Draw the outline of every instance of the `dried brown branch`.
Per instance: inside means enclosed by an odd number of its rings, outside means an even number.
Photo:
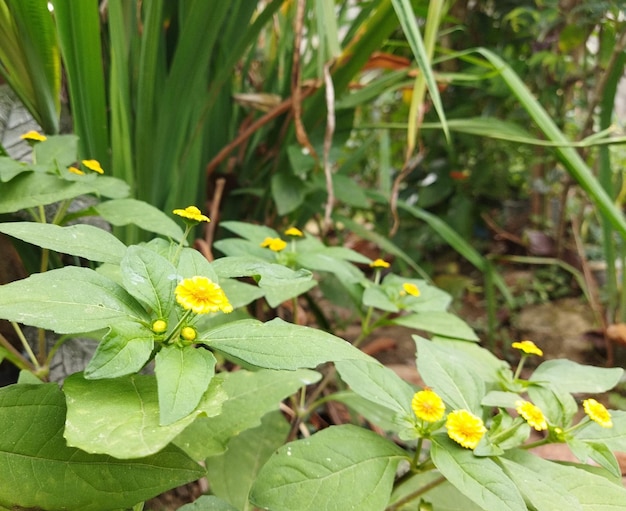
[[[324,233],[328,232],[331,226],[331,217],[335,199],[332,176],[333,178],[332,168],[330,160],[330,153],[332,146],[332,142],[336,124],[334,104],[335,100],[334,87],[330,70],[333,62],[331,61],[325,64],[323,69],[324,73],[325,91],[327,110],[327,121],[324,139],[324,148],[323,161],[327,193],[328,197],[326,202],[323,226]]]

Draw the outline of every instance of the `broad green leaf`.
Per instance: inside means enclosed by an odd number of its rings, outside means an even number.
[[[489,391],[481,401],[481,405],[486,406],[504,408],[510,408],[514,409],[516,407],[516,403],[523,399],[519,395],[512,392],[494,391]]]
[[[0,427],[4,433],[0,437],[0,471],[3,475],[0,487],[0,505],[13,509],[69,509],[89,511],[106,511],[129,508],[138,502],[151,498],[169,489],[197,479],[204,475],[204,471],[177,448],[168,445],[160,452],[146,458],[121,460],[102,455],[94,455],[66,445],[63,433],[66,412],[65,398],[56,384],[38,385],[13,385],[0,389]],[[91,403],[95,415],[99,403]],[[122,429],[117,434],[125,435]]]
[[[342,380],[349,385],[355,393],[375,403],[386,407],[395,413],[412,416],[411,401],[415,392],[414,388],[399,377],[395,372],[374,359],[368,360],[343,360],[335,362],[335,366]]]
[[[298,252],[295,258],[297,265],[312,271],[319,271],[332,273],[343,282],[354,283],[359,282],[363,280],[363,273],[353,264],[343,259],[336,257],[330,249],[326,249],[316,252]]]
[[[124,322],[129,321],[142,322],[149,321],[144,312],[130,295],[116,283],[90,269],[78,267],[65,267],[39,274],[34,274],[25,279],[0,286],[0,317],[4,319],[51,330],[60,333],[75,333],[88,332],[109,327],[120,321]]]
[[[302,205],[305,198],[303,181],[292,174],[284,171],[282,172],[274,173],[271,177],[270,185],[273,198],[277,208],[278,215],[283,216],[293,211]]]
[[[363,305],[366,307],[373,307],[379,310],[391,312],[398,312],[399,310],[398,306],[392,301],[384,290],[378,286],[368,286],[363,293]]]
[[[127,459],[150,455],[161,450],[188,426],[200,415],[214,416],[219,413],[226,396],[220,387],[222,383],[215,377],[195,411],[179,421],[166,426],[159,425],[159,405],[156,379],[151,376],[135,375],[112,379],[94,380],[87,380],[78,372],[66,379],[64,385],[68,409],[64,436],[70,446],[77,447],[87,452],[107,454],[122,459]]]
[[[350,425],[328,427],[307,439],[295,441],[281,447],[262,468],[250,494],[250,500],[256,506],[277,511],[291,511],[295,509],[302,511],[326,509],[331,510],[357,509],[361,511],[379,511],[384,509],[389,499],[398,463],[407,457],[406,453],[393,443],[368,430]]]
[[[97,346],[96,351],[85,369],[84,374],[86,379],[116,378],[140,371],[149,359],[154,348],[154,334],[146,327],[136,323],[124,324],[117,322],[115,326],[102,340]]]
[[[273,453],[277,449],[283,445],[289,433],[289,425],[281,411],[273,411],[264,416],[260,426],[245,431],[230,440],[227,451],[219,456],[211,457],[206,460],[207,476],[210,482],[212,493],[228,502],[240,510],[247,511],[252,509],[248,500],[248,495],[260,469]]]
[[[516,450],[507,453],[506,458],[525,467],[536,474],[541,474],[550,484],[560,488],[578,500],[583,511],[615,511],[621,509],[626,501],[626,490],[621,483],[615,483],[604,477],[575,466],[567,466],[542,459],[527,452]]]
[[[177,284],[177,271],[169,261],[150,249],[142,246],[133,245],[129,247],[120,265],[124,286],[127,291],[138,300],[148,306],[155,315],[159,318],[167,320],[175,300],[174,290]]]
[[[233,279],[225,278],[220,278],[219,283],[232,306],[235,310],[246,306],[258,299],[262,298],[265,294],[265,291],[256,286]]]
[[[251,257],[241,256],[230,256],[215,260],[212,265],[218,275],[229,278],[242,277],[254,277],[260,288],[264,290],[266,300],[271,307],[276,307],[285,301],[304,293],[317,284],[312,278],[311,272],[303,269],[295,271],[282,265],[271,263]]]
[[[192,503],[186,504],[179,508],[178,511],[239,511],[238,509],[218,498],[218,497],[206,495],[202,495]]]
[[[281,401],[302,387],[317,382],[322,376],[318,373],[310,370],[282,371],[261,370],[254,372],[240,370],[235,372],[224,374],[223,390],[229,398],[223,403],[221,414],[215,417],[199,418],[176,439],[175,443],[193,458],[199,460],[222,453],[226,450],[228,442],[242,432],[261,424],[261,418],[270,411],[278,410]]]
[[[569,427],[574,416],[578,410],[576,402],[570,393],[563,391],[560,387],[552,385],[544,387],[543,385],[530,385],[527,390],[529,397],[534,404],[539,407],[551,423],[565,429]]]
[[[368,197],[361,187],[357,184],[352,176],[338,174],[334,174],[332,178],[335,195],[336,200],[349,206],[361,209],[367,209],[371,206]]]
[[[247,240],[255,242],[259,244],[267,237],[275,238],[280,237],[277,231],[269,227],[261,225],[257,225],[246,222],[232,221],[227,221],[223,222],[220,222],[220,226],[238,235]]]
[[[389,413],[389,408],[364,398],[352,391],[343,391],[341,392],[336,392],[331,395],[332,400],[340,402],[344,404],[367,420],[385,431],[399,433],[407,427],[394,420],[394,416]]]
[[[183,238],[183,232],[179,225],[170,217],[155,207],[145,202],[134,199],[117,199],[103,202],[95,206],[96,211],[108,222],[116,226],[121,226],[133,224],[147,231],[162,235],[173,239],[178,242]]]
[[[178,273],[184,278],[190,278],[196,276],[204,276],[217,283],[219,281],[218,276],[215,271],[212,264],[197,250],[190,248],[182,248],[177,266]]]
[[[50,166],[58,168],[63,174],[68,167],[76,162],[77,158],[78,137],[75,135],[58,135],[49,137],[44,142],[36,144],[33,150],[37,164]]]
[[[497,459],[502,466],[505,472],[515,484],[528,503],[530,503],[536,511],[553,511],[557,510],[578,511],[582,511],[582,508],[578,500],[561,486],[551,479],[549,472],[537,472],[527,467],[523,464],[514,462],[504,457]]]
[[[529,380],[536,383],[545,383],[555,385],[565,391],[573,393],[600,393],[605,392],[613,388],[620,380],[625,371],[620,367],[606,368],[582,365],[567,359],[555,359],[542,362],[534,371]]]
[[[157,381],[160,418],[160,425],[167,426],[187,416],[197,407],[208,387],[215,373],[216,360],[212,353],[206,349],[189,346],[181,348],[175,345],[169,345],[163,347],[156,355],[156,366],[155,370]]]
[[[450,338],[471,341],[480,341],[472,328],[463,320],[453,314],[442,311],[426,311],[424,312],[400,316],[391,320],[396,324],[428,332]]]
[[[14,177],[19,174],[30,169],[25,163],[17,161],[10,157],[6,156],[0,156],[0,182],[3,183],[9,181]]]
[[[32,244],[62,253],[85,258],[94,261],[118,264],[121,260],[126,250],[126,246],[110,233],[100,228],[85,224],[80,224],[64,227],[52,224],[44,224],[32,222],[12,222],[0,224],[0,232],[7,234]]]
[[[391,285],[401,289],[403,283],[411,283],[416,285],[420,291],[420,295],[415,299],[410,302],[407,306],[408,309],[415,312],[436,311],[445,312],[452,302],[452,298],[450,294],[436,287],[421,279],[412,279],[404,278],[398,275],[390,274],[383,279],[383,285]]]
[[[263,368],[292,370],[300,368],[314,368],[325,362],[343,360],[369,360],[369,357],[346,341],[321,330],[287,323],[277,318],[266,323],[253,320],[236,321],[206,332],[200,332],[196,342],[205,344],[229,357]]]
[[[493,417],[492,422],[487,434],[486,443],[494,446],[498,449],[502,451],[518,447],[525,443],[528,439],[531,433],[531,429],[527,422],[522,418],[518,416],[514,418],[505,412],[501,412]],[[479,455],[480,443],[474,451],[475,454]]]
[[[271,263],[276,261],[276,254],[267,248],[261,247],[261,244],[265,237],[259,241],[250,241],[238,238],[229,238],[225,239],[214,241],[213,248],[229,257],[236,257],[255,258],[259,261],[263,261],[267,263]]]
[[[417,365],[418,371],[426,384],[441,396],[444,401],[454,409],[465,409],[478,415],[482,415],[480,404],[485,392],[484,382],[480,375],[472,371],[468,371],[464,355],[451,348],[428,340],[415,335],[414,339],[417,347]]]
[[[600,466],[607,470],[612,476],[618,479],[623,475],[615,455],[611,451],[604,443],[594,442],[584,442],[574,437],[567,439],[567,444],[572,452],[580,462],[585,464],[592,460]]]
[[[490,458],[474,456],[472,451],[461,447],[445,436],[437,436],[433,441],[431,447],[431,458],[437,468],[459,491],[486,511],[528,511],[521,495],[513,481],[507,477],[497,463]]]
[[[605,444],[614,451],[626,452],[626,411],[614,410],[610,410],[611,419],[613,423],[613,428],[604,428],[593,422],[576,431],[576,438],[583,441],[600,442]]]

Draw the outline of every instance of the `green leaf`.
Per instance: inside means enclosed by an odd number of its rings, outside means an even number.
[[[177,284],[177,271],[169,261],[152,250],[142,246],[133,245],[129,247],[120,265],[124,287],[131,295],[144,304],[159,318],[167,320],[175,300],[174,290]]]
[[[300,368],[314,368],[325,362],[343,360],[370,360],[367,356],[347,342],[333,335],[317,329],[291,324],[277,318],[266,323],[253,320],[236,321],[206,332],[200,333],[196,342],[205,344],[229,357],[263,368],[292,370]]]
[[[190,278],[196,276],[203,276],[208,278],[215,283],[219,283],[219,278],[212,265],[199,251],[191,248],[183,248],[180,254],[177,269],[180,275],[184,278]]]
[[[378,511],[384,509],[389,500],[398,463],[408,456],[404,451],[391,442],[370,431],[350,425],[328,427],[309,438],[292,442],[280,448],[262,468],[250,494],[250,500],[256,506],[277,511],[336,509],[358,509],[362,511]]]
[[[263,417],[261,425],[253,429],[249,429],[232,438],[228,444],[228,450],[220,456],[211,457],[206,460],[207,476],[211,483],[211,492],[228,502],[240,510],[247,511],[252,509],[248,500],[248,495],[260,469],[273,453],[277,449],[284,444],[289,432],[289,424],[280,410],[269,413]]]
[[[514,483],[491,458],[474,456],[471,450],[460,447],[447,437],[437,436],[433,441],[431,447],[431,457],[433,462],[442,475],[462,493],[486,511],[527,511],[526,505]]]
[[[30,170],[28,166],[25,163],[17,161],[10,157],[6,156],[0,156],[0,182],[5,182],[9,181],[14,177],[19,174],[26,171]]]
[[[186,504],[179,508],[178,511],[237,511],[239,510],[215,496],[202,495],[192,503]]]
[[[224,452],[229,441],[243,431],[261,424],[261,418],[270,411],[279,409],[280,402],[303,386],[315,383],[321,378],[320,374],[311,370],[281,371],[262,370],[254,372],[240,370],[235,372],[224,374],[223,390],[229,397],[223,404],[222,412],[219,416],[207,418],[199,418],[176,439],[176,444],[195,459],[200,460]]]
[[[128,293],[116,283],[90,269],[78,267],[67,267],[38,274],[34,274],[27,278],[0,287],[0,316],[4,319],[51,330],[60,333],[75,333],[88,332],[106,328],[120,321],[149,322],[145,313]]]
[[[415,335],[414,339],[417,347],[417,365],[418,371],[426,384],[441,396],[444,401],[454,409],[465,409],[481,417],[482,413],[480,404],[485,392],[485,386],[481,376],[473,371],[468,371],[464,355],[451,348],[433,342]]]
[[[552,385],[547,387],[536,385],[532,385],[527,388],[528,394],[532,402],[541,409],[548,420],[553,424],[565,429],[569,427],[574,416],[578,412],[578,407],[573,397],[567,392],[563,391],[560,387]]]
[[[35,245],[62,253],[85,258],[93,261],[106,262],[118,264],[121,260],[126,250],[126,246],[110,233],[100,228],[85,224],[79,224],[66,227],[62,227],[52,224],[44,224],[32,222],[12,222],[0,224],[0,232],[4,233]]]
[[[591,459],[610,473],[615,479],[620,479],[622,475],[621,469],[615,456],[611,451],[604,443],[588,442],[581,441],[575,437],[567,438],[567,444],[570,448],[572,452],[582,463],[586,463]]]
[[[368,360],[350,360],[336,361],[335,366],[342,380],[349,385],[355,393],[375,403],[386,407],[391,411],[412,417],[411,401],[415,392],[414,388],[399,377],[395,372],[374,359]]]
[[[256,300],[261,298],[265,295],[265,291],[253,285],[233,279],[221,278],[219,283],[232,306],[235,310],[242,308]]]
[[[0,471],[3,475],[0,487],[0,505],[13,509],[72,509],[88,511],[105,511],[128,508],[172,488],[200,478],[205,472],[174,446],[165,447],[161,452],[142,459],[121,460],[101,455],[95,455],[67,446],[62,434],[66,413],[64,396],[56,384],[39,385],[13,385],[0,389],[0,427],[4,433],[0,437]],[[97,404],[92,402],[92,408],[97,409]]]
[[[77,158],[77,149],[78,137],[75,135],[59,135],[49,137],[43,142],[36,144],[33,150],[37,164],[59,169],[62,175],[66,172],[68,167],[76,162]]]
[[[624,369],[616,367],[612,368],[605,368],[583,365],[577,363],[566,359],[555,359],[542,362],[535,370],[529,379],[532,382],[546,384],[555,385],[565,391],[572,393],[600,393],[608,391],[617,385],[624,373]]]
[[[292,174],[285,172],[280,172],[272,174],[270,185],[273,198],[277,208],[278,215],[283,216],[293,211],[302,205],[305,197],[304,190],[303,181]]]
[[[297,252],[295,258],[297,265],[312,271],[317,271],[333,273],[339,279],[343,282],[352,283],[363,281],[363,273],[354,265],[349,262],[338,257],[336,252],[331,249],[334,247],[324,248],[313,252],[309,251]]]
[[[614,451],[626,452],[626,411],[614,410],[610,410],[611,419],[613,423],[613,428],[604,428],[593,422],[584,427],[576,431],[576,438],[583,441],[602,442]]]
[[[169,345],[162,348],[156,355],[156,366],[155,371],[157,380],[160,416],[160,425],[167,426],[189,415],[197,407],[208,387],[215,373],[216,359],[210,351],[202,348],[195,348],[191,346],[180,348],[174,345]]]
[[[510,408],[514,409],[516,407],[516,403],[523,399],[517,394],[512,392],[494,391],[489,391],[481,401],[481,405],[486,406],[493,407],[506,408]]]
[[[552,511],[557,510],[582,511],[582,508],[578,500],[561,486],[551,479],[549,472],[537,472],[527,467],[523,464],[517,463],[503,457],[498,460],[505,472],[515,484],[528,503],[530,503],[536,511]]]
[[[134,199],[118,199],[103,202],[95,206],[95,209],[101,217],[113,225],[118,226],[133,224],[147,231],[162,235],[179,242],[183,239],[183,231],[173,219],[155,207],[145,202]]]
[[[411,328],[428,332],[446,337],[471,341],[480,341],[472,328],[463,320],[451,313],[440,311],[428,311],[398,317],[393,319],[393,323]]]
[[[364,398],[352,391],[334,392],[330,397],[334,401],[342,402],[352,410],[380,428],[385,431],[399,433],[407,428],[403,425],[393,419],[395,418],[390,414],[387,406],[380,405],[368,399]]]
[[[74,374],[65,380],[64,387],[68,407],[65,431],[64,435],[69,445],[91,453],[107,454],[122,459],[127,459],[145,456],[160,451],[188,426],[200,415],[214,416],[220,413],[221,406],[226,397],[217,378],[214,379],[195,411],[177,422],[164,426],[159,425],[159,411],[157,385],[156,379],[151,376],[135,375],[112,379],[96,380],[87,380],[80,374]]]
[[[134,323],[118,323],[115,324],[115,330],[111,330],[98,345],[96,351],[85,369],[84,374],[86,379],[116,378],[140,371],[150,358],[154,347],[154,333],[144,326]]]
[[[388,274],[383,281],[383,285],[396,287],[397,289],[401,289],[404,283],[411,283],[417,286],[420,291],[420,295],[416,298],[407,304],[407,308],[412,311],[417,312],[436,311],[445,312],[452,302],[452,298],[450,294],[430,284],[426,281],[421,279],[412,279],[406,278],[393,274]]]
[[[369,286],[364,291],[362,300],[365,307],[373,307],[383,311],[394,312],[398,312],[399,308],[394,302],[390,300],[386,292],[380,286]]]
[[[259,244],[267,237],[275,238],[279,236],[278,232],[271,228],[263,225],[257,225],[246,222],[232,221],[220,222],[220,226],[248,240]]]
[[[615,511],[621,507],[621,503],[626,502],[626,490],[621,483],[613,482],[606,478],[574,466],[567,466],[542,459],[524,451],[516,450],[508,452],[506,458],[525,467],[536,474],[540,474],[554,487],[561,488],[568,494],[577,499],[583,511]]]

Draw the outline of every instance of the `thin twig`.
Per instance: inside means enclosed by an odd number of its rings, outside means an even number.
[[[334,87],[330,70],[333,60],[325,64],[323,69],[325,86],[325,92],[327,111],[327,121],[324,139],[324,147],[323,162],[326,181],[327,196],[323,227],[323,232],[327,233],[331,225],[331,217],[335,199],[333,184],[333,178],[330,157],[332,142],[336,124],[334,104],[335,98]]]
[[[399,227],[399,217],[397,209],[397,202],[401,185],[405,178],[423,161],[424,157],[423,149],[420,152],[407,160],[403,168],[394,181],[392,188],[390,200],[390,208],[393,220],[393,223],[389,233],[389,237],[393,237],[396,233]]]
[[[407,495],[393,504],[393,505],[387,507],[385,511],[395,511],[401,508],[405,504],[414,500],[420,496],[426,493],[432,489],[445,482],[446,480],[445,476],[441,476],[428,483],[423,486],[417,490]]]
[[[215,180],[215,188],[210,206],[209,216],[211,220],[205,227],[205,235],[204,239],[196,239],[195,244],[196,248],[203,254],[208,261],[213,261],[214,257],[212,251],[212,247],[217,226],[219,219],[219,211],[225,185],[226,179],[222,177]]]
[[[5,335],[0,334],[0,346],[8,352],[8,356],[6,358],[14,364],[20,369],[27,369],[32,372],[36,371],[34,365],[29,361],[19,352],[15,348],[4,336]]]

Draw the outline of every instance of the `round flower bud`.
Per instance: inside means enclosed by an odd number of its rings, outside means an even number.
[[[167,322],[161,319],[160,319],[153,321],[152,327],[152,331],[155,333],[159,334],[164,333],[167,329]]]
[[[192,341],[196,339],[197,335],[197,334],[196,330],[192,327],[187,326],[183,328],[181,332],[181,336],[184,340],[188,341]]]

